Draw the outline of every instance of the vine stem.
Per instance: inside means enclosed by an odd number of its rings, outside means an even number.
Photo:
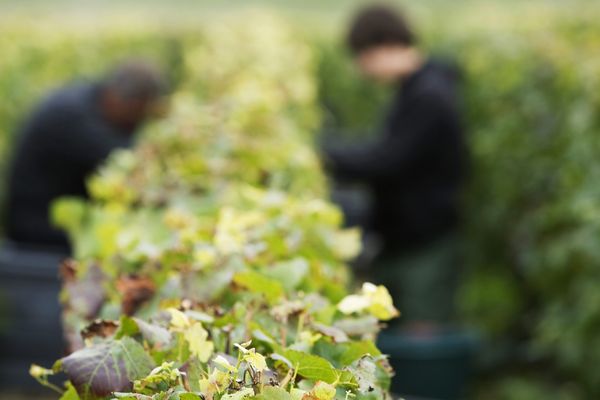
[[[61,388],[54,384],[46,380],[38,380],[39,383],[44,386],[52,390],[61,395],[65,394],[64,393],[64,389],[63,391]]]
[[[297,364],[294,369],[294,372],[291,380],[290,381],[290,392],[292,388],[293,389],[297,375],[297,372],[299,368],[299,364]]]

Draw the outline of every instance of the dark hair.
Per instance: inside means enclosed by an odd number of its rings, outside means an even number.
[[[373,5],[362,9],[355,15],[347,38],[347,42],[350,49],[355,55],[367,49],[382,45],[398,44],[408,46],[412,45],[416,42],[416,38],[407,22],[402,14],[388,6],[382,5]]]
[[[153,100],[166,94],[168,87],[165,77],[158,67],[148,62],[137,59],[130,59],[118,65],[106,75],[103,81],[103,86],[123,99],[128,100]]]

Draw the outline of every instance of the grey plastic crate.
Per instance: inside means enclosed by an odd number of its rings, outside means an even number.
[[[59,263],[64,259],[65,255],[51,250],[20,246],[5,242],[0,245],[0,388],[35,388],[36,384],[28,373],[31,362],[50,367],[55,360],[62,356],[63,346],[58,297],[60,289],[58,274]]]

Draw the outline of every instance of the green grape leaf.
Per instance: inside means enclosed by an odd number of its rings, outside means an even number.
[[[172,341],[172,335],[168,330],[160,326],[146,322],[141,319],[132,317],[122,316],[120,320],[120,325],[114,338],[119,339],[126,336],[132,337],[139,334],[145,340],[152,345],[162,348],[168,347]]]
[[[63,393],[59,400],[80,400],[80,398],[78,394],[76,389],[69,383],[68,385],[68,389]]]
[[[234,393],[222,395],[221,400],[240,400],[254,395],[254,390],[251,388],[244,388]]]
[[[179,400],[202,400],[202,396],[201,398],[199,395],[192,393],[180,393],[179,396]]]
[[[351,389],[355,389],[358,388],[358,385],[355,377],[353,373],[349,370],[345,369],[346,370],[341,370],[340,373],[338,381],[338,385],[341,386]]]
[[[287,359],[287,358],[280,354],[276,353],[272,353],[269,357],[274,360],[277,361],[278,361],[286,365],[288,368],[293,369],[294,367],[290,360]]]
[[[317,322],[313,324],[313,328],[318,332],[326,336],[331,338],[334,342],[339,343],[344,343],[349,341],[349,338],[344,331],[335,327],[329,326]]]
[[[134,319],[125,315],[122,315],[119,322],[119,327],[115,335],[115,339],[119,339],[125,336],[134,336],[140,333],[138,325]]]
[[[166,347],[170,344],[172,340],[172,336],[170,332],[166,329],[160,326],[148,323],[138,318],[133,318],[143,338],[152,344],[161,347]]]
[[[354,362],[348,369],[354,376],[358,385],[358,389],[360,393],[367,394],[371,393],[376,390],[381,390],[378,385],[377,376],[377,366],[373,358],[368,356],[365,356]]]
[[[257,400],[292,400],[292,396],[284,389],[280,387],[267,386],[263,389],[262,393],[254,397]]]
[[[366,355],[375,356],[381,355],[381,353],[373,342],[368,340],[363,341],[355,342],[350,342],[342,344],[341,346],[344,350],[340,360],[341,364],[345,366],[351,364],[358,359]]]
[[[114,393],[115,398],[121,400],[152,400],[152,397],[147,395],[132,393]]]
[[[267,334],[260,328],[257,328],[252,330],[252,336],[256,341],[261,342],[271,349],[275,352],[281,352],[282,350],[281,346],[276,341],[276,340]],[[255,324],[256,326],[260,326],[259,324]],[[261,328],[266,328],[265,326]]]
[[[202,391],[199,383],[201,378],[203,377],[204,371],[200,363],[192,362],[187,364],[184,368],[181,368],[182,371],[185,372],[184,379],[188,386],[192,391],[197,392]]]
[[[347,318],[336,320],[333,327],[340,329],[350,336],[356,336],[372,334],[377,334],[379,331],[379,321],[374,316],[370,315],[360,316],[362,317],[351,318]]]
[[[262,275],[254,271],[246,271],[242,272],[235,273],[233,280],[236,284],[245,288],[252,292],[263,294],[270,304],[274,303],[283,296],[284,292],[282,284],[276,280]]]
[[[329,383],[335,382],[339,376],[339,371],[335,369],[331,363],[324,358],[314,355],[293,350],[287,350],[284,354],[285,358],[289,360],[296,369],[299,375],[305,378],[317,381],[320,380]]]
[[[297,287],[305,278],[309,270],[308,262],[302,258],[297,258],[292,260],[278,263],[269,268],[265,268],[262,272],[267,276],[280,282],[286,291],[290,292],[297,288]]]
[[[115,393],[114,395],[116,399],[123,400],[153,400],[151,396],[146,396],[145,394],[133,393]]]
[[[85,400],[94,396],[107,396],[116,391],[123,392],[131,389],[133,381],[145,377],[153,368],[153,362],[142,346],[134,340],[128,337],[124,337],[119,340],[109,340],[78,351],[64,358],[60,362],[62,369]]]
[[[86,205],[84,200],[74,197],[63,197],[52,203],[50,212],[52,221],[54,225],[69,232],[71,234],[75,234],[79,229],[85,216],[86,210]]]

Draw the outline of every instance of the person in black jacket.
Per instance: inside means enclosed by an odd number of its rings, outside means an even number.
[[[457,246],[456,233],[459,223],[459,201],[465,177],[466,150],[458,107],[457,86],[458,74],[454,69],[440,62],[427,58],[416,45],[415,36],[402,16],[393,10],[383,6],[371,6],[359,12],[353,23],[348,36],[348,44],[362,73],[373,79],[396,86],[397,92],[392,101],[380,135],[370,142],[350,147],[325,147],[326,164],[337,179],[362,181],[372,189],[374,200],[373,220],[370,228],[383,238],[383,252],[375,264],[373,277],[389,287],[406,321],[428,321],[441,322],[450,319],[453,281],[457,268],[456,262]]]
[[[69,247],[66,235],[51,225],[49,208],[54,200],[62,196],[73,196],[88,197],[85,180],[107,157],[113,149],[130,147],[134,134],[145,120],[160,108],[166,85],[162,74],[154,67],[144,62],[131,60],[118,66],[99,82],[85,82],[72,84],[51,94],[37,106],[20,131],[9,172],[6,218],[7,237],[16,244],[37,246],[68,253]]]

